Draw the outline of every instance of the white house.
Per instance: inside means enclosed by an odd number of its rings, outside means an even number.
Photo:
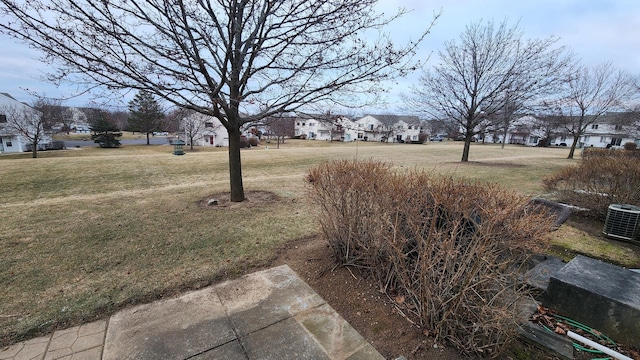
[[[333,115],[329,116],[323,115],[297,113],[294,122],[294,131],[297,136],[303,136],[307,139],[318,140],[348,141],[352,141],[356,139],[356,126],[353,121],[344,116],[338,115]]]
[[[31,144],[28,138],[15,129],[16,128],[11,125],[21,121],[21,127],[28,129],[31,123],[37,123],[41,113],[29,106],[16,100],[10,95],[6,93],[0,93],[0,152],[20,152],[29,151]],[[53,139],[47,134],[42,134],[37,146],[41,149],[46,149]]]
[[[587,128],[585,132],[578,140],[577,147],[597,147],[601,148],[622,146],[627,142],[634,142],[640,145],[640,127],[638,123],[631,121],[626,113],[609,113],[601,116]],[[540,121],[531,115],[526,115],[519,118],[510,125],[506,135],[506,144],[518,144],[530,146],[538,146],[547,136],[540,125]],[[561,125],[551,131],[555,135],[547,141],[550,146],[571,146],[574,138]],[[484,135],[485,142],[503,142],[503,135],[500,129],[493,129]],[[481,139],[483,134],[479,134]]]
[[[358,140],[369,141],[398,142],[405,142],[418,141],[420,135],[424,130],[420,119],[416,116],[386,115],[367,115],[355,121],[357,128],[357,136]]]
[[[91,132],[89,123],[88,125],[88,120],[87,115],[83,109],[75,107],[70,107],[65,110],[65,115],[71,118],[69,127],[71,131],[80,134],[88,134]]]
[[[192,113],[181,119],[180,124],[179,136],[187,145],[191,145],[191,140],[193,140],[193,146],[205,146],[224,147],[229,146],[229,137],[228,132],[226,129],[217,118],[197,113]]]
[[[599,117],[596,122],[590,125],[584,135],[580,137],[578,147],[598,147],[603,148],[624,146],[626,142],[634,142],[640,146],[640,128],[638,123],[629,121],[623,117],[630,115],[625,113],[608,113]],[[571,137],[567,145],[571,145],[572,139]]]

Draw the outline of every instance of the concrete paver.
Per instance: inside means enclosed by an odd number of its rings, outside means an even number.
[[[40,360],[44,357],[50,338],[50,336],[32,339],[27,341],[12,345],[4,349],[0,349],[0,359],[3,360],[7,359],[18,360],[29,360],[36,359]]]
[[[318,295],[287,266],[283,265],[182,295],[177,298],[162,300],[120,311],[109,319],[54,332],[52,335],[13,345],[0,351],[0,360],[42,360],[191,359],[203,360],[218,359],[288,359],[375,360],[384,358]]]
[[[137,306],[120,312],[111,317],[107,333],[103,360],[118,360],[126,358],[141,359],[179,359],[197,355],[215,347],[231,341],[235,339],[235,335],[226,317],[224,309],[212,287],[190,292],[178,298],[158,301],[153,303]]]

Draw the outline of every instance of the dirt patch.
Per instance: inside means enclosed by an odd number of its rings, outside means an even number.
[[[272,266],[286,264],[290,267],[323,298],[387,359],[395,359],[402,355],[409,359],[430,359],[449,360],[465,358],[458,351],[441,343],[435,344],[432,337],[425,336],[421,330],[402,315],[401,310],[383,293],[378,290],[373,279],[364,272],[352,267],[350,268],[336,266],[332,253],[326,241],[319,236],[315,236],[288,243],[285,248],[280,249]],[[526,344],[517,342],[516,351],[520,354],[525,353],[536,359],[552,359],[554,358]],[[518,358],[514,353],[508,352],[501,359],[514,359]]]
[[[231,209],[254,206],[260,204],[277,202],[280,198],[274,193],[266,191],[249,191],[245,193],[245,200],[241,202],[230,202],[230,193],[228,192],[213,194],[205,198],[198,201],[198,205],[202,208],[209,209]]]

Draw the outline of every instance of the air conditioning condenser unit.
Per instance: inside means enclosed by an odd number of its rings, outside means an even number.
[[[640,228],[640,207],[638,206],[622,204],[611,204],[608,208],[608,210],[603,232],[608,237],[639,243],[640,244],[639,234]]]

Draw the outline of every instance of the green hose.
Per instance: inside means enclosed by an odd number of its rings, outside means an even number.
[[[587,326],[569,318],[562,316],[553,314],[553,317],[561,320],[574,327],[582,330],[590,334],[600,340],[604,341],[611,347],[615,347],[616,343],[604,334],[597,332],[593,329]],[[578,343],[574,342],[573,347],[578,350],[594,354],[604,354],[602,351],[593,349],[587,348]],[[606,357],[604,358],[594,358],[591,360],[609,360],[611,357]],[[550,332],[554,332],[546,326],[542,326]]]

